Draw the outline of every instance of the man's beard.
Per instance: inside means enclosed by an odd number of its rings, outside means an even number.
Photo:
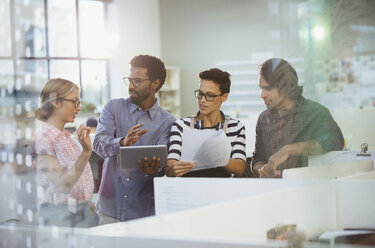
[[[130,98],[130,102],[131,102],[138,105],[140,103],[144,101],[150,94],[150,92],[146,92],[146,90],[142,91],[144,92],[133,91],[131,91],[135,93],[135,96],[131,96]]]

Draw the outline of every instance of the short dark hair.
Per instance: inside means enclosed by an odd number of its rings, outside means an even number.
[[[147,55],[137,55],[139,56],[135,56],[130,62],[131,67],[139,67],[146,68],[148,77],[152,80],[156,80],[158,79],[160,80],[160,84],[158,88],[155,90],[157,91],[162,87],[165,81],[166,77],[166,70],[164,62],[158,58],[153,56]]]
[[[199,73],[199,78],[202,80],[210,80],[219,85],[219,87],[221,94],[230,93],[231,80],[230,79],[231,75],[228,72],[220,70],[221,69],[215,68],[211,68],[213,69],[206,70]]]
[[[260,74],[267,82],[272,87],[279,89],[281,93],[282,93],[286,96],[292,100],[296,100],[302,95],[303,87],[298,85],[298,77],[296,72],[294,68],[286,61],[282,59],[278,58],[272,58],[265,61],[261,66],[260,70]]]

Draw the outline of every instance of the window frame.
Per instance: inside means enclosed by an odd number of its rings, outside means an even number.
[[[46,52],[46,56],[17,56],[17,44],[15,36],[16,31],[16,27],[15,0],[9,0],[10,21],[11,51],[11,56],[0,56],[0,60],[11,60],[13,63],[13,95],[16,91],[16,82],[19,69],[17,67],[17,61],[20,60],[26,61],[31,60],[42,60],[47,62],[47,76],[48,80],[51,79],[51,75],[50,66],[51,61],[68,60],[73,60],[78,61],[79,81],[79,85],[81,89],[80,93],[80,97],[84,98],[85,91],[82,87],[82,61],[86,61],[89,60],[105,62],[107,67],[105,68],[107,81],[105,85],[107,93],[104,100],[105,101],[109,99],[110,86],[109,84],[110,80],[110,76],[109,69],[110,58],[95,58],[85,57],[81,56],[80,33],[80,26],[79,3],[82,0],[75,0],[75,5],[76,9],[75,14],[77,29],[77,56],[71,57],[50,56],[49,30],[48,7],[48,0],[43,0],[44,10],[45,34]],[[98,1],[103,3],[104,19],[105,23],[109,22],[108,21],[108,3],[111,1],[105,0],[89,0],[92,1]],[[96,104],[102,104],[100,103],[93,103]]]

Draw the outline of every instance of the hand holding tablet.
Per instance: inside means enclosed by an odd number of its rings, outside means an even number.
[[[130,146],[120,147],[119,155],[120,163],[119,163],[122,168],[140,168],[141,166],[142,171],[149,175],[151,171],[152,173],[152,168],[158,167],[156,168],[162,167],[161,168],[166,166],[167,156],[167,145],[150,145],[146,146]],[[142,165],[139,162],[141,159]],[[161,161],[159,163],[158,157]],[[147,161],[144,159],[147,158]],[[143,169],[142,168],[143,165]]]
[[[144,174],[151,175],[156,173],[160,167],[160,157],[152,157],[152,158],[151,162],[149,162],[147,157],[145,157],[144,160],[139,160],[139,166],[143,172]]]

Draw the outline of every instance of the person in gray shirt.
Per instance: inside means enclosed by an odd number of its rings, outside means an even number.
[[[99,217],[99,225],[135,219],[155,214],[154,199],[153,178],[164,175],[163,170],[159,168],[160,159],[148,158],[140,163],[139,168],[133,169],[120,168],[118,162],[119,146],[144,145],[164,145],[168,144],[171,126],[176,119],[159,105],[155,95],[165,82],[166,76],[165,64],[158,58],[147,55],[139,55],[131,59],[130,77],[124,77],[124,82],[129,88],[129,98],[112,99],[107,102],[100,116],[93,144],[93,148],[96,153],[105,158],[101,183],[98,194],[97,208]]]

